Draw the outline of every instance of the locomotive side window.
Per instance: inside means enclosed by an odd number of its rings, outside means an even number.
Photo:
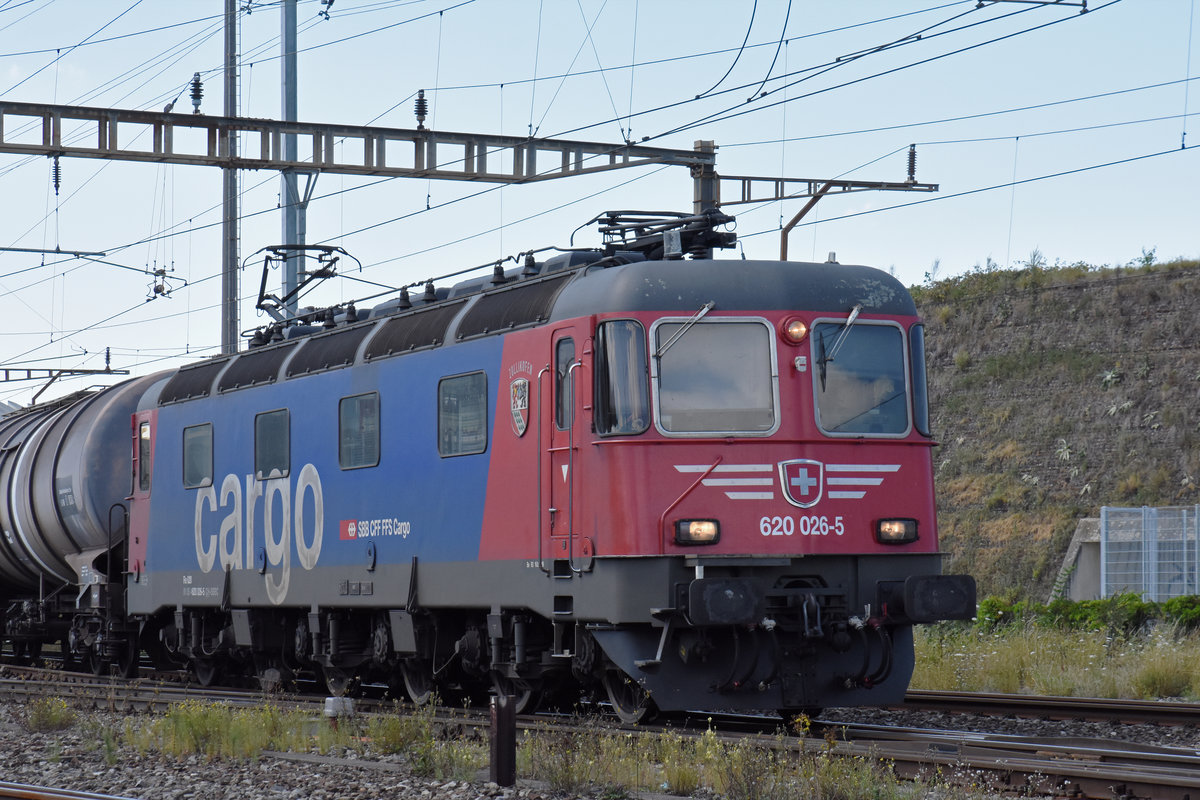
[[[818,425],[824,432],[836,435],[906,435],[909,430],[909,412],[903,331],[896,325],[857,321],[848,330],[843,320],[815,324],[811,338],[813,350],[813,375]]]
[[[648,366],[644,330],[640,323],[628,319],[601,323],[596,334],[596,374],[594,392],[595,422],[596,432],[601,435],[623,435],[640,434],[649,428]]]
[[[556,398],[555,413],[556,426],[560,430],[565,430],[571,426],[573,411],[573,378],[569,368],[575,359],[575,346],[572,338],[562,338],[556,344],[555,349],[556,389],[555,394]]]
[[[151,480],[151,439],[149,422],[142,422],[139,427],[138,444],[138,482],[139,490],[144,492],[150,490]]]
[[[339,463],[342,469],[351,469],[376,466],[379,462],[380,441],[379,422],[379,398],[377,393],[366,394],[341,398],[339,405]]]
[[[707,320],[702,322],[686,321],[659,322],[655,327],[653,338],[658,416],[657,422],[665,434],[709,434],[769,435],[778,425],[776,410],[778,392],[772,329],[763,321]]]
[[[923,325],[917,324],[910,329],[910,352],[911,372],[913,383],[913,407],[915,425],[918,431],[925,436],[930,436],[930,425]]]
[[[285,409],[258,414],[255,419],[255,469],[257,479],[262,480],[279,477],[288,477],[290,469],[290,426],[289,411]]]
[[[183,474],[184,488],[198,488],[211,486],[213,481],[213,443],[211,422],[200,425],[185,427],[183,431]]]
[[[487,381],[485,373],[479,372],[442,379],[438,384],[438,444],[440,456],[445,457],[482,453],[487,449]]]

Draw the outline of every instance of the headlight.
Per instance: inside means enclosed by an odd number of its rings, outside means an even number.
[[[720,536],[719,522],[715,520],[680,520],[675,523],[675,543],[681,545],[708,545],[718,543]]]
[[[918,525],[916,519],[884,519],[878,521],[876,527],[876,537],[878,542],[885,544],[904,544],[918,540]]]
[[[798,344],[804,340],[808,333],[808,326],[804,321],[798,318],[789,318],[781,325],[781,334],[785,341],[791,344]]]

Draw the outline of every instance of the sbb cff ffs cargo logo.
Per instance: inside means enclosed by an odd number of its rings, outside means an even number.
[[[388,537],[398,536],[406,539],[410,534],[412,529],[410,521],[393,518],[376,519],[341,520],[339,524],[339,539],[344,541],[360,539]]]

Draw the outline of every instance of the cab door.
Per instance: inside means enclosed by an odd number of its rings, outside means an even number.
[[[157,410],[146,410],[134,414],[132,418],[132,490],[129,498],[129,518],[127,571],[132,577],[133,582],[139,582],[145,570],[154,448]]]
[[[581,535],[580,523],[581,488],[584,484],[581,446],[588,430],[583,393],[589,384],[584,378],[585,363],[582,357],[588,343],[580,326],[570,325],[552,331],[549,366],[542,376],[540,391],[546,401],[540,423],[543,427],[542,502],[543,510],[541,551],[544,555],[545,566],[554,577],[569,578],[590,568],[592,554],[591,541]]]

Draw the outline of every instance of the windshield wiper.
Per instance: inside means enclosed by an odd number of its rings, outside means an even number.
[[[852,308],[848,317],[828,353],[825,352],[824,337],[818,338],[819,351],[818,362],[822,391],[825,391],[826,379],[826,364],[832,362],[843,345],[851,327],[856,321],[862,310],[862,304],[858,303]]]
[[[709,301],[703,306],[676,331],[668,340],[661,345],[653,355],[654,358],[660,359],[665,352],[677,342],[686,332],[715,307],[715,301]]]

